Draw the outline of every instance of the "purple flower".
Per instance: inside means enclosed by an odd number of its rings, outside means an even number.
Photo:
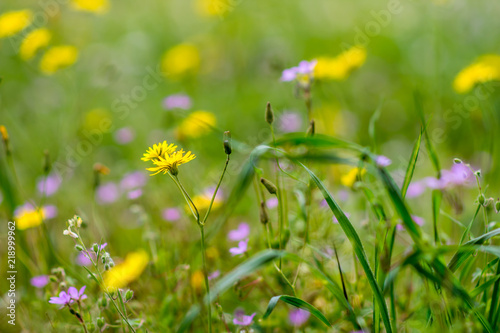
[[[167,208],[162,211],[162,216],[164,220],[171,222],[178,220],[181,218],[181,214],[179,209],[177,208]]]
[[[425,222],[425,220],[424,219],[420,217],[415,215],[411,215],[411,216],[413,220],[417,225],[422,226]],[[404,227],[402,223],[398,223],[396,226],[396,229],[399,231],[403,231],[404,229]]]
[[[72,286],[68,288],[68,293],[72,300],[79,301],[83,301],[81,300],[87,299],[87,295],[84,294],[84,292],[86,288],[86,286],[84,286],[78,291],[74,286],[73,288]]]
[[[119,195],[119,191],[117,186],[115,183],[109,182],[99,186],[96,193],[97,199],[100,204],[109,204],[114,202],[118,199]]]
[[[277,198],[274,197],[269,199],[266,202],[266,204],[267,208],[271,209],[277,207],[279,202]]]
[[[51,196],[56,193],[60,186],[62,182],[62,180],[58,175],[52,174],[40,179],[37,184],[37,188],[40,194],[43,194],[48,197]]]
[[[392,162],[388,157],[382,155],[378,155],[375,162],[376,162],[376,165],[380,167],[385,167],[389,166]]]
[[[228,234],[228,239],[232,241],[239,241],[244,239],[248,237],[250,232],[250,228],[248,224],[246,223],[240,223],[237,229],[231,230]]]
[[[299,131],[302,125],[302,119],[300,115],[298,113],[294,112],[284,112],[279,118],[279,126],[281,130],[282,131],[286,133]]]
[[[238,247],[234,247],[229,249],[229,251],[232,255],[233,256],[242,254],[246,252],[248,248],[248,239],[244,240],[243,240],[238,243]]]
[[[166,110],[169,110],[177,108],[186,110],[190,108],[191,108],[192,103],[190,97],[184,94],[176,94],[166,97],[163,101],[163,105]]]
[[[49,280],[49,279],[48,275],[41,275],[37,276],[33,276],[35,277],[31,278],[30,283],[31,285],[37,288],[42,288],[48,284]]]
[[[215,271],[208,276],[208,280],[212,280],[215,279],[220,276],[220,272],[221,271],[217,270]]]
[[[134,139],[135,135],[134,131],[129,127],[125,127],[117,130],[114,134],[114,138],[117,143],[120,144],[124,145],[131,142]]]
[[[203,195],[206,197],[211,199],[215,191],[216,187],[212,186],[204,189]],[[220,201],[224,200],[224,193],[222,189],[220,188],[219,188],[216,195],[215,200],[216,201]]]
[[[255,313],[253,313],[253,314],[249,316],[245,315],[244,311],[240,309],[237,309],[234,314],[233,323],[236,325],[244,326],[248,326],[252,324],[254,316],[257,314]]]
[[[47,219],[55,218],[57,216],[58,212],[58,210],[56,206],[52,205],[48,205],[43,207],[44,218]]]
[[[310,312],[299,308],[290,311],[289,316],[289,320],[292,325],[296,327],[302,326],[305,322],[306,323],[310,316]]]
[[[425,190],[425,185],[423,182],[419,181],[415,182],[412,182],[408,187],[406,195],[407,198],[412,198],[420,196]]]
[[[297,78],[297,75],[312,75],[314,70],[314,68],[317,62],[316,60],[309,61],[305,61],[305,60],[300,62],[298,66],[287,69],[286,69],[282,72],[281,81],[291,81]]]
[[[92,263],[88,256],[88,255],[83,252],[80,252],[76,258],[76,263],[81,266],[88,266]],[[91,256],[95,257],[94,253],[93,255],[92,253]]]
[[[123,177],[120,183],[120,187],[124,190],[130,190],[143,187],[146,183],[148,178],[147,177],[143,172],[139,171],[135,171],[127,174]]]
[[[128,199],[133,200],[138,198],[142,196],[142,189],[134,189],[136,190],[129,191],[127,194]]]
[[[64,291],[61,291],[58,297],[56,296],[54,296],[49,299],[49,303],[54,304],[58,304],[63,306],[61,308],[74,302],[69,294]]]

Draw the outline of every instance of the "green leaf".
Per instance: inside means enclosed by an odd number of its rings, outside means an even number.
[[[409,161],[406,172],[403,184],[401,190],[401,194],[403,198],[405,198],[407,190],[411,182],[415,168],[419,153],[421,142],[423,131],[424,130],[421,130],[418,138],[413,148],[412,154]]]
[[[316,308],[312,305],[306,302],[301,299],[291,296],[285,295],[278,296],[272,297],[268,304],[266,311],[262,319],[266,319],[272,312],[280,300],[286,303],[307,311],[323,322],[323,323],[329,327],[331,327],[331,325],[324,315]]]
[[[374,295],[374,297],[380,308],[383,321],[388,333],[392,332],[391,324],[386,303],[379,286],[371,269],[362,243],[356,231],[351,223],[344,213],[340,208],[323,184],[312,171],[303,164],[299,163],[309,174],[311,178],[322,193],[327,203],[337,219],[340,225],[350,242],[356,255],[357,256],[366,275],[369,283]]]
[[[500,234],[500,228],[498,228],[471,240],[465,243],[458,248],[457,251],[449,262],[448,267],[454,273],[467,259],[471,255],[472,255],[477,248],[475,245],[481,245],[487,240],[495,236]],[[495,247],[487,246],[480,247],[482,251],[491,253],[495,255]]]

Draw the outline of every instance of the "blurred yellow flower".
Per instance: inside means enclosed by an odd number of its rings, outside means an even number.
[[[197,208],[200,211],[207,210],[209,206],[213,195],[209,195],[209,193],[204,193],[204,194],[193,197],[192,200],[194,204]],[[222,203],[222,201],[220,197],[216,196],[213,203],[212,208],[213,209],[218,208]],[[185,206],[186,211],[189,211],[189,206]]]
[[[159,158],[152,161],[157,166],[155,167],[145,169],[154,173],[150,175],[152,176],[162,172],[165,174],[168,172],[174,176],[178,174],[178,166],[186,163],[196,158],[196,156],[190,152],[192,151],[184,152],[183,148],[180,150],[163,156],[157,157]]]
[[[70,66],[75,63],[78,57],[78,50],[76,47],[67,45],[61,46],[56,46],[49,49],[43,56],[40,62],[40,68],[42,72],[49,75],[54,73],[58,70]]]
[[[148,263],[149,259],[148,255],[143,249],[138,251],[129,253],[123,262],[113,267],[109,270],[105,272],[103,277],[104,281],[104,285],[107,289],[111,290],[115,290],[124,287],[139,277],[145,269]]]
[[[214,114],[210,112],[202,110],[200,110],[192,113],[182,121],[179,125],[177,129],[177,136],[179,139],[190,138],[195,138],[200,137],[210,132],[212,128],[216,125],[216,118]]]
[[[233,7],[230,0],[196,0],[196,8],[198,12],[202,15],[209,16],[221,16],[229,12]]]
[[[23,230],[41,225],[46,216],[46,212],[44,208],[22,208],[16,213],[15,217],[16,225],[18,229]]]
[[[201,291],[204,284],[204,275],[202,271],[201,270],[198,270],[194,271],[191,277],[191,285],[193,289],[197,292],[199,292]]]
[[[82,11],[97,13],[99,14],[104,13],[109,9],[109,4],[108,0],[72,0],[72,4],[75,9]]]
[[[108,132],[112,122],[112,114],[107,110],[103,108],[96,108],[88,111],[85,115],[82,124],[82,129],[88,131],[97,130],[100,132]]]
[[[177,148],[177,146],[173,144],[168,144],[166,143],[168,142],[164,141],[163,142],[156,144],[153,145],[153,147],[149,147],[146,153],[143,154],[143,158],[140,159],[144,161],[154,160],[164,156],[167,154],[170,154],[174,152]]]
[[[458,93],[468,93],[476,84],[496,80],[500,80],[500,55],[488,54],[480,57],[473,63],[458,73],[453,83],[454,90]]]
[[[161,64],[162,72],[170,78],[177,79],[189,74],[195,74],[198,70],[200,66],[200,55],[197,47],[191,44],[179,44],[166,52],[163,57]]]
[[[353,168],[346,174],[341,177],[341,184],[347,187],[352,187],[358,179],[366,173],[366,169],[362,168],[362,169],[361,169],[357,167]]]
[[[21,31],[31,24],[33,17],[33,13],[29,10],[20,10],[18,11],[10,11],[0,15],[0,38],[9,37],[14,35]]]
[[[2,138],[3,141],[8,141],[9,139],[9,137],[8,132],[5,126],[4,125],[0,125],[0,134]]]
[[[334,57],[322,57],[316,58],[317,62],[314,68],[314,79],[323,79],[342,80],[346,79],[353,70],[363,65],[366,60],[367,54],[365,47],[355,46]]]
[[[32,31],[25,37],[20,46],[20,57],[25,61],[29,60],[35,56],[38,50],[48,45],[51,38],[51,34],[48,29],[40,28],[41,29],[36,29]]]

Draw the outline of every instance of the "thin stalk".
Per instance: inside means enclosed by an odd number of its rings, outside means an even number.
[[[213,332],[212,331],[211,314],[211,304],[210,289],[208,277],[208,273],[206,261],[206,250],[205,246],[204,225],[202,224],[199,225],[201,237],[201,244],[202,258],[204,275],[207,298],[209,300],[208,305],[208,325],[209,333]]]
[[[220,186],[224,176],[227,169],[228,164],[230,160],[230,155],[227,155],[227,157],[224,168],[217,185],[212,197],[212,198],[206,213],[205,216],[201,222],[202,225],[204,225],[212,208],[213,203],[216,197],[216,195]]]
[[[172,175],[169,171],[168,173],[171,178],[172,178],[182,194],[188,205],[196,221],[199,223],[199,213],[197,209],[189,195],[182,185],[177,176]]]

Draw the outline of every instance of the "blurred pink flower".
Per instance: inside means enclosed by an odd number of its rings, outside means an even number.
[[[220,272],[221,271],[217,270],[215,271],[208,276],[208,280],[212,280],[215,279],[220,276]]]
[[[290,311],[289,316],[289,320],[292,325],[296,327],[299,327],[306,323],[310,316],[310,312],[299,308]]]
[[[114,202],[118,199],[120,193],[118,187],[115,183],[111,182],[108,182],[99,186],[97,189],[96,193],[96,197],[97,201],[101,204],[110,204]]]
[[[192,103],[190,98],[188,95],[182,94],[176,94],[168,96],[163,100],[163,107],[167,110],[175,109],[175,108],[187,110],[187,109],[191,108]]]
[[[286,133],[299,131],[301,128],[302,124],[302,120],[301,116],[297,113],[288,111],[289,112],[284,112],[279,118],[279,127],[281,131]]]
[[[37,188],[40,194],[46,194],[44,195],[48,197],[51,196],[56,193],[60,186],[62,182],[61,178],[57,175],[56,174],[52,174],[42,178],[38,181],[37,186]]]
[[[381,167],[385,167],[389,166],[392,162],[388,157],[382,155],[378,155],[375,162],[376,162],[377,166]]]
[[[135,134],[133,130],[129,127],[125,127],[118,129],[114,134],[114,138],[117,143],[120,144],[124,145],[131,142],[135,138]]]
[[[237,247],[230,248],[229,251],[232,255],[233,256],[239,255],[244,253],[247,251],[248,247],[248,239],[247,239],[239,242]]]
[[[316,60],[308,61],[304,60],[300,62],[298,66],[286,69],[282,72],[281,81],[292,81],[297,78],[297,75],[312,75],[317,62]]]
[[[30,279],[30,284],[35,287],[38,288],[42,288],[48,284],[49,280],[49,276],[47,275],[41,275],[37,276],[34,276],[34,277]]]
[[[234,241],[239,241],[244,239],[248,237],[250,232],[250,228],[248,224],[246,223],[240,223],[237,229],[236,229],[229,231],[228,235],[228,239]]]
[[[233,323],[236,325],[244,326],[248,326],[252,324],[254,316],[257,314],[255,313],[253,313],[253,314],[249,316],[245,315],[245,313],[243,310],[239,309],[237,309],[234,314]]]
[[[275,197],[271,198],[266,201],[266,204],[267,208],[271,209],[277,207],[279,202],[278,203],[278,199]]]
[[[122,179],[120,183],[120,187],[124,190],[130,190],[142,187],[146,184],[148,178],[145,173],[144,173],[140,171],[135,171],[125,175]]]
[[[181,214],[179,209],[177,208],[167,208],[162,211],[162,216],[164,220],[171,222],[178,220],[181,218]]]

